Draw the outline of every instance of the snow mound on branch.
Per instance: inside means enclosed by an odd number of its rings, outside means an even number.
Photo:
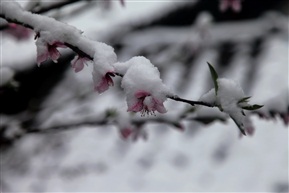
[[[138,57],[134,57],[130,60],[125,65],[130,66],[127,70],[123,78],[122,83],[121,85],[124,89],[126,93],[135,93],[136,91],[143,90],[161,98],[166,98],[166,95],[170,94],[170,93],[169,89],[165,86],[160,78],[160,73],[158,69],[146,58],[141,56],[136,56]]]
[[[110,72],[114,72],[114,69],[112,65],[114,63],[117,61],[117,57],[112,47],[104,43],[98,42],[96,42],[94,46],[95,52],[93,62],[93,78],[95,82],[99,82],[106,73]]]
[[[221,106],[222,110],[228,114],[236,123],[240,128],[244,129],[244,125],[245,115],[243,111],[238,104],[239,100],[240,100],[245,97],[244,93],[242,89],[237,82],[227,79],[221,78],[217,80],[218,86],[219,88],[217,94],[217,104]]]
[[[208,92],[202,96],[200,98],[201,101],[206,102],[210,104],[219,106],[220,110],[225,112],[226,113],[242,128],[244,127],[245,114],[241,108],[242,106],[246,106],[248,102],[243,102],[242,104],[238,104],[240,100],[246,97],[242,89],[238,83],[232,80],[223,78],[219,78],[220,79],[217,79],[218,88],[217,95],[216,97],[215,90],[216,89],[212,89]]]
[[[114,48],[104,43],[100,42],[95,42],[94,46],[95,52],[94,57],[94,61],[95,65],[107,65],[112,66],[112,64],[116,63],[117,59],[117,56],[114,51]]]
[[[210,104],[214,104],[216,101],[215,89],[214,88],[212,89],[200,97],[200,101],[202,101]]]
[[[134,64],[139,62],[141,57],[140,56],[138,57],[134,57],[129,60],[125,62],[118,62],[113,65],[115,69],[118,73],[123,75],[127,72],[128,68]]]
[[[172,95],[167,86],[165,86],[160,78],[160,72],[149,60],[141,56],[137,56],[139,57],[134,57],[123,65],[125,67],[121,70],[122,72],[126,71],[122,81],[121,85],[125,92],[128,106],[128,111],[133,111],[135,112],[140,111],[148,113],[149,112],[153,112],[156,110],[161,113],[165,113],[166,111],[162,103],[165,101],[168,95]],[[126,69],[124,68],[129,67]]]
[[[117,57],[112,47],[104,43],[99,42],[95,42],[95,52],[93,62],[94,62],[93,71],[92,73],[95,90],[100,93],[104,92],[105,91],[110,87],[108,86],[113,86],[113,81],[110,75],[114,74],[114,69],[112,65],[113,64],[117,61]]]

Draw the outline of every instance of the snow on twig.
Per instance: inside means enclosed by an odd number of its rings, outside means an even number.
[[[200,101],[194,101],[181,98],[171,92],[161,79],[159,70],[147,58],[140,56],[134,57],[125,62],[117,62],[117,56],[112,47],[104,43],[91,40],[84,36],[81,31],[72,26],[58,21],[52,18],[29,12],[22,9],[19,4],[12,2],[6,2],[1,4],[1,9],[0,16],[10,22],[22,25],[25,27],[33,29],[36,33],[37,61],[38,65],[50,58],[55,64],[60,56],[60,53],[57,48],[62,47],[68,47],[74,51],[77,55],[71,62],[75,72],[81,71],[86,63],[94,65],[92,75],[95,91],[99,93],[106,91],[109,87],[114,85],[112,78],[117,75],[122,77],[121,87],[123,88],[125,93],[128,107],[127,111],[137,112],[141,112],[142,115],[149,114],[155,115],[155,111],[162,113],[168,112],[163,104],[167,98],[175,101],[189,104],[193,106],[198,105],[209,107],[217,107],[223,112],[227,113],[234,121],[243,135],[245,135],[244,120],[245,115],[244,110],[255,110],[262,107],[258,105],[249,106],[247,102],[249,98],[245,96],[241,87],[231,80],[218,78],[217,73],[209,63],[209,67],[215,87],[215,92],[210,91],[201,98]],[[176,122],[172,125],[178,125]]]

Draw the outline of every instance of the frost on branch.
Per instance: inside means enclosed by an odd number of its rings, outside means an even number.
[[[155,111],[158,111],[160,113],[165,113],[166,110],[163,104],[167,97],[170,93],[169,89],[165,86],[160,78],[160,74],[158,70],[149,60],[144,57],[138,56],[139,57],[134,57],[125,63],[124,62],[123,66],[129,66],[123,78],[121,85],[125,92],[128,107],[127,111],[137,112],[141,112],[142,115],[149,114],[154,114]],[[122,65],[122,63],[117,64]]]
[[[214,68],[208,63],[210,69],[215,88],[210,90],[209,92],[203,95],[200,99],[201,101],[206,102],[218,107],[220,111],[224,112],[229,115],[236,124],[242,134],[246,135],[246,126],[251,127],[252,124],[250,122],[246,117],[244,110],[257,110],[263,106],[257,105],[248,105],[248,101],[250,97],[247,97],[244,93],[242,89],[237,82],[227,79],[223,78],[219,78]],[[246,125],[245,127],[245,123],[249,123]]]

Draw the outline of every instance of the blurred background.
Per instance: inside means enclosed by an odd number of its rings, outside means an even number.
[[[220,8],[221,1],[214,0],[160,1],[112,1],[26,1],[18,2],[27,10],[49,16],[74,26],[83,31],[84,35],[94,40],[104,42],[114,47],[120,62],[126,61],[134,56],[145,56],[160,69],[162,81],[174,92],[185,99],[196,100],[214,86],[206,62],[213,64],[220,77],[225,77],[238,81],[253,103],[264,104],[264,108],[258,112],[247,116],[252,131],[250,136],[241,137],[234,122],[203,107],[193,108],[186,104],[170,100],[165,102],[168,114],[142,117],[138,114],[130,114],[126,112],[127,108],[124,95],[120,86],[121,78],[114,78],[115,86],[100,95],[94,92],[90,66],[75,74],[69,64],[75,54],[67,49],[60,50],[62,55],[57,64],[47,61],[37,68],[36,61],[36,48],[33,32],[14,25],[7,25],[4,20],[0,19],[1,39],[0,128],[1,174],[0,186],[1,192],[83,192],[128,191],[251,192],[288,192],[288,22],[288,0],[242,0],[240,12],[230,7],[224,10]],[[134,128],[134,136],[125,137],[126,128]]]

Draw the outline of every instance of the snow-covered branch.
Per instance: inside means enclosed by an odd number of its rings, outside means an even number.
[[[30,7],[27,7],[28,11],[33,12],[31,13],[41,14],[52,10],[61,8],[65,6],[79,2],[81,0],[68,0],[66,1],[62,1],[54,3],[48,6],[42,7],[41,4],[38,3],[40,2],[32,1],[27,5]],[[9,28],[9,25],[5,24],[0,26],[0,30],[3,30]]]
[[[99,93],[105,92],[109,87],[114,85],[112,77],[117,75],[122,77],[121,86],[124,90],[128,107],[127,111],[136,112],[141,112],[142,116],[146,114],[155,114],[156,111],[160,113],[167,113],[164,103],[167,98],[192,105],[199,105],[209,107],[217,107],[223,112],[227,113],[234,121],[240,130],[242,134],[246,135],[244,123],[245,121],[245,115],[244,110],[255,110],[262,107],[258,105],[251,106],[247,102],[250,97],[245,96],[243,90],[238,84],[227,79],[218,79],[218,76],[213,67],[209,64],[215,88],[200,98],[200,101],[194,101],[180,98],[175,94],[162,82],[158,68],[153,65],[148,59],[142,56],[136,56],[125,62],[117,62],[117,56],[112,47],[104,43],[92,40],[84,36],[81,31],[72,26],[58,21],[52,18],[29,12],[24,10],[16,2],[2,2],[0,16],[9,22],[19,24],[35,31],[36,35],[35,34],[37,53],[37,62],[39,66],[45,61],[49,59],[56,63],[60,55],[58,48],[70,48],[77,54],[71,62],[72,67],[75,72],[79,72],[87,65],[93,65],[92,77],[94,84],[94,90]]]

